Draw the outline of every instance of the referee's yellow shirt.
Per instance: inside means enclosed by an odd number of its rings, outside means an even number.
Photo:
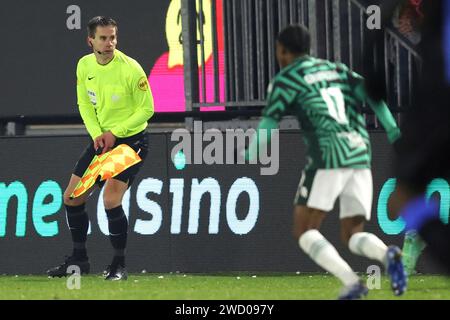
[[[94,54],[87,55],[80,59],[77,66],[77,94],[79,110],[89,135],[94,139],[109,130],[117,137],[129,137],[142,131],[148,126],[147,122],[154,113],[153,98],[146,75],[139,63],[116,49],[115,56],[107,65],[101,65],[97,62]]]

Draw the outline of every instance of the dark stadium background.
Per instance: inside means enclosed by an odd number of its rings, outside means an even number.
[[[118,48],[141,63],[147,74],[156,60],[168,48],[165,36],[165,15],[170,1],[145,1],[131,0],[126,2],[126,9],[123,1],[115,0],[104,2],[84,0],[72,1],[43,0],[33,1],[18,0],[4,3],[0,12],[2,48],[0,63],[0,79],[2,93],[0,97],[0,116],[31,115],[78,115],[76,100],[76,65],[79,58],[90,52],[85,40],[87,36],[86,25],[90,18],[97,15],[108,15],[114,17],[119,23],[119,43]],[[81,30],[69,30],[66,25],[66,19],[71,15],[66,13],[67,8],[74,4],[81,8]]]

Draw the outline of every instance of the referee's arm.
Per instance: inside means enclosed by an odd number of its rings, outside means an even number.
[[[83,79],[82,72],[78,66],[77,71],[77,97],[79,109],[80,114],[82,118],[86,128],[89,134],[92,138],[94,140],[103,133],[100,126],[93,106],[88,97],[86,88],[82,79]]]
[[[140,125],[147,122],[154,114],[154,104],[151,89],[148,83],[148,80],[142,68],[140,68],[134,73],[131,86],[133,87],[132,91],[134,103],[136,104],[136,109],[133,114],[118,125],[111,129],[111,132],[116,136],[124,136],[129,129],[138,127]]]

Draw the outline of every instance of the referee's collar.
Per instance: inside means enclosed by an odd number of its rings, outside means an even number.
[[[106,67],[111,65],[113,61],[114,62],[116,60],[119,53],[119,52],[116,48],[114,51],[114,55],[113,57],[108,63],[104,64],[100,64],[96,58],[96,60],[97,64],[102,67]]]

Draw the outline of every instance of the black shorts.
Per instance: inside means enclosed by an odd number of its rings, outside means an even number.
[[[124,138],[117,138],[113,148],[121,144],[126,144],[139,154],[142,160],[142,161],[131,167],[127,169],[118,175],[113,178],[119,180],[126,183],[130,186],[141,167],[148,153],[148,133],[144,131],[132,136]],[[94,143],[92,141],[86,148],[81,155],[73,170],[73,174],[79,177],[82,177],[92,160],[95,155]],[[100,181],[97,178],[96,184],[102,187],[106,181]]]

